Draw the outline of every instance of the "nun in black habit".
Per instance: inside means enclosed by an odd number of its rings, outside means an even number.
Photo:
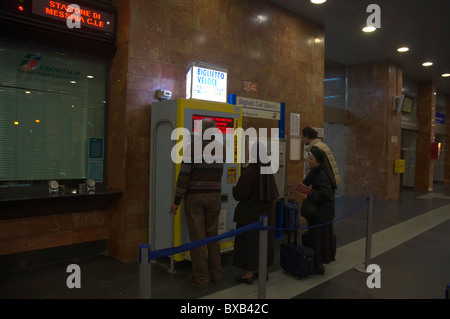
[[[275,212],[275,202],[279,195],[273,174],[261,174],[261,167],[270,165],[265,147],[262,143],[254,142],[249,146],[249,166],[243,169],[240,177],[237,183],[233,188],[233,197],[239,202],[235,210],[234,219],[238,228],[251,224],[260,220],[260,216],[265,215],[269,216],[269,225],[272,224],[272,219]],[[249,284],[253,283],[253,278],[254,272],[258,270],[259,234],[259,229],[254,229],[236,236],[234,247],[233,266],[244,270],[246,272],[241,276],[236,277],[237,281]],[[274,257],[272,235],[269,230],[268,243],[268,254],[267,266],[272,266]]]
[[[310,187],[314,190],[308,194],[302,194],[304,200],[309,201],[317,206],[317,215],[305,217],[309,226],[326,225],[310,228],[307,233],[307,238],[308,246],[315,250],[315,256],[316,268],[315,273],[320,274],[324,274],[324,265],[335,260],[335,247],[333,226],[333,222],[335,215],[335,191],[337,186],[331,166],[326,153],[317,147],[312,147],[308,155],[313,168],[302,183]]]

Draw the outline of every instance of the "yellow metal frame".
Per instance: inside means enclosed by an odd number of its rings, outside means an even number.
[[[185,115],[184,110],[189,109],[194,109],[206,111],[238,114],[240,115],[239,122],[235,118],[234,125],[235,129],[242,125],[242,112],[240,107],[238,112],[235,105],[232,105],[223,103],[199,100],[191,99],[177,99],[177,122],[176,124],[177,128],[184,127],[184,119]],[[174,246],[177,247],[182,244],[182,202],[178,208],[177,214],[175,215],[174,222]],[[182,261],[189,257],[190,259],[189,251],[188,251],[174,255],[174,261]],[[221,243],[221,251],[234,247],[234,241],[235,240]],[[176,164],[175,173],[177,179],[181,166],[181,163]],[[241,165],[238,165],[238,176],[240,175]],[[235,162],[237,162],[236,154],[235,156]],[[237,147],[237,143],[235,143],[235,147]]]

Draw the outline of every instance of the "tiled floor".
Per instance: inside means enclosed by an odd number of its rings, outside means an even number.
[[[355,270],[353,266],[360,266],[364,261],[367,207],[363,207],[348,217],[335,224],[335,231],[338,237],[338,250],[336,261],[326,266],[326,272],[324,276],[315,275],[299,280],[280,270],[278,253],[274,264],[269,270],[270,278],[267,284],[266,296],[270,299],[344,299],[392,299],[444,299],[446,287],[450,280],[450,186],[438,184],[432,193],[403,190],[399,201],[374,200],[372,251],[371,263],[379,265],[381,269],[381,288],[369,289],[366,284],[369,275]],[[0,299],[139,299],[139,262],[123,263],[109,256],[99,255],[0,273]],[[190,286],[187,281],[190,270],[190,262],[175,263],[175,273],[169,273],[168,258],[152,264],[152,299],[159,299],[241,299],[253,299],[257,297],[257,281],[252,285],[238,284],[233,278],[242,272],[231,265],[232,253],[226,253],[222,255],[225,275],[223,283],[218,286],[211,283],[208,288],[202,289]],[[346,215],[365,203],[365,198],[339,198],[336,203],[336,218]],[[81,288],[67,289],[66,281],[70,274],[66,272],[69,264],[78,264],[81,270]],[[287,239],[275,239],[275,248]]]

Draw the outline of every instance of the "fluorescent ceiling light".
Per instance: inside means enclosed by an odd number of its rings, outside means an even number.
[[[409,51],[409,48],[407,47],[401,47],[396,50],[399,52],[405,52]]]
[[[426,67],[431,66],[434,64],[431,62],[425,62],[421,64]]]
[[[450,77],[450,73],[445,73],[441,75],[443,76],[441,77]]]
[[[310,0],[311,3],[316,4],[321,4],[327,1],[328,0]]]

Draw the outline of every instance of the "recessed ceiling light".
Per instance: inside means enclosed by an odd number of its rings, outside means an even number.
[[[91,75],[88,75],[87,78],[92,79],[95,77]]]
[[[396,50],[399,52],[405,52],[409,51],[409,48],[407,47],[401,47]]]
[[[367,26],[363,28],[362,31],[367,32],[372,32],[376,30],[377,29],[373,26]]]
[[[310,0],[311,3],[316,4],[321,4],[327,1],[328,0]]]
[[[445,73],[440,76],[444,77],[450,77],[450,73]]]
[[[421,64],[426,67],[434,65],[433,64],[433,62],[425,62]]]

